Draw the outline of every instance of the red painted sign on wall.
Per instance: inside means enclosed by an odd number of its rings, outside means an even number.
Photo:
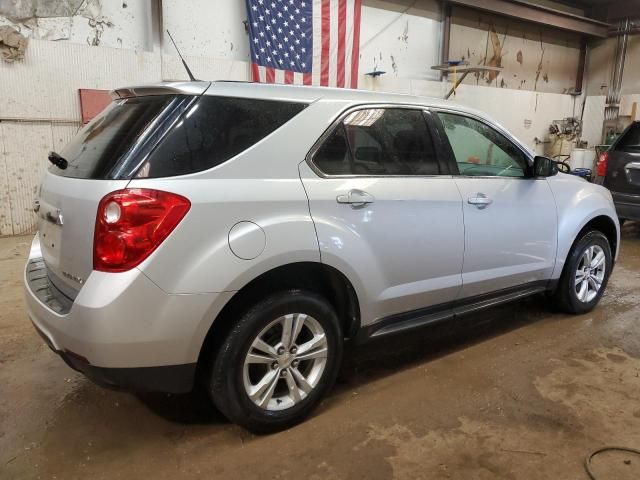
[[[96,116],[109,105],[112,100],[109,94],[109,90],[87,89],[79,89],[80,105],[83,124],[86,124]]]

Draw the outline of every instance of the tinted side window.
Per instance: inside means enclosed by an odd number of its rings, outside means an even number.
[[[277,101],[223,97],[204,95],[187,111],[153,152],[138,172],[137,177],[160,177],[173,176],[202,171],[221,164],[245,150],[277,129],[307,106],[303,104]]]
[[[335,175],[347,175],[353,173],[353,167],[347,144],[345,132],[343,124],[339,124],[334,130],[317,151],[314,156],[314,163],[320,170],[328,174]]]
[[[461,175],[472,176],[493,176],[524,177],[528,162],[524,153],[503,135],[492,128],[481,122],[465,116],[446,113],[438,113],[451,146]]]
[[[418,110],[388,108],[390,109],[369,109],[359,110],[349,114],[325,141],[314,156],[313,161],[322,172],[331,175],[434,175],[439,173],[432,140],[422,112]]]
[[[627,150],[640,151],[640,122],[636,122],[631,125],[624,135],[620,138],[615,147],[616,150]]]

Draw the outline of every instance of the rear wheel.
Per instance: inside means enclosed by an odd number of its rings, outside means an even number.
[[[612,256],[610,246],[606,237],[600,231],[589,231],[575,243],[569,255],[555,295],[556,304],[564,311],[570,313],[585,313],[592,310],[596,306],[603,294],[612,268]]]
[[[310,292],[295,290],[272,295],[257,304],[241,317],[213,358],[208,378],[209,390],[214,402],[221,412],[231,420],[256,433],[266,433],[287,428],[303,420],[319,402],[335,381],[342,354],[342,334],[338,318],[330,304],[322,297]]]

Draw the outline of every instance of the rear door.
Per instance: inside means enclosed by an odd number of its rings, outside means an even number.
[[[527,178],[528,160],[523,150],[491,125],[478,118],[455,112],[439,111],[437,117],[451,148],[450,152],[460,173],[453,178],[462,195],[465,230],[465,246],[461,293],[460,298],[468,298],[522,286],[542,288],[550,277],[555,264],[557,244],[557,218],[555,201],[547,181],[543,178]]]
[[[322,261],[346,273],[355,285],[361,301],[363,325],[390,315],[449,302],[455,299],[460,289],[464,237],[461,198],[451,175],[442,169],[435,154],[434,141],[428,129],[424,112],[419,109],[390,107],[363,107],[348,114],[327,133],[310,154],[309,162],[300,163],[300,174],[309,198],[310,208],[319,239]]]

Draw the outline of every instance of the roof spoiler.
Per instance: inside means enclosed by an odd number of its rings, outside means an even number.
[[[182,94],[183,95],[202,95],[209,87],[212,82],[204,81],[198,81],[194,82],[167,82],[153,85],[137,86],[121,88],[110,91],[110,95],[113,100],[128,98],[133,97]]]

